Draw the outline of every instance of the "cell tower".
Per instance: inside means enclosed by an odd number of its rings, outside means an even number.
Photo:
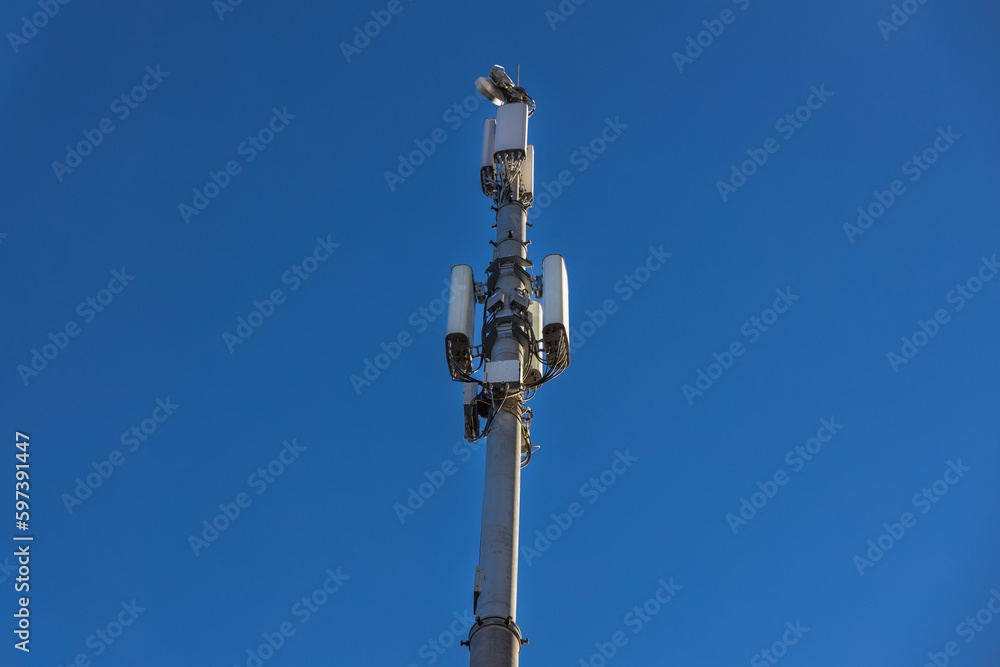
[[[541,275],[533,276],[533,264],[527,257],[527,211],[533,200],[533,146],[527,143],[527,121],[536,108],[533,99],[498,66],[475,82],[482,95],[498,106],[496,117],[485,120],[480,177],[483,194],[492,199],[496,213],[496,239],[484,282],[475,282],[471,266],[458,264],[452,268],[446,341],[447,364],[452,378],[464,384],[465,438],[471,442],[486,437],[485,472],[479,563],[475,570],[473,605],[475,620],[463,645],[469,645],[471,667],[516,667],[523,638],[516,621],[520,470],[530,461],[533,451],[529,435],[531,411],[524,405],[541,385],[559,375],[570,364],[567,273],[562,255],[553,254],[543,258]],[[478,303],[483,305],[481,344],[473,346]],[[473,377],[482,369],[482,379]]]

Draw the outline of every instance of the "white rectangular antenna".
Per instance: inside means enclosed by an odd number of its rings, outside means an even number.
[[[494,146],[494,153],[505,151],[520,151],[522,155],[526,152],[527,144],[528,104],[521,102],[505,104],[497,108],[496,127]]]
[[[520,197],[522,201],[529,204],[533,202],[533,192],[534,152],[533,145],[527,145],[526,155],[521,167],[520,176]]]
[[[492,118],[484,120],[482,154],[481,169],[485,169],[489,170],[489,176],[492,177],[492,172],[494,164],[493,158],[494,152],[494,140],[496,125],[496,119]]]

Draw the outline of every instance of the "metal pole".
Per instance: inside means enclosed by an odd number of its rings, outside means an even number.
[[[486,468],[483,485],[483,520],[479,547],[480,591],[476,608],[476,620],[469,632],[470,667],[516,667],[518,654],[521,649],[521,633],[517,626],[517,554],[518,522],[521,494],[521,453],[524,442],[521,431],[521,390],[518,385],[510,397],[505,393],[496,400],[505,402],[494,419],[486,436]],[[508,203],[497,210],[497,238],[493,259],[512,256],[527,258],[525,239],[527,215],[524,209],[516,203]],[[493,361],[525,361],[525,355],[520,342],[508,332],[500,332],[492,352]],[[520,279],[512,275],[500,275],[496,285],[504,294],[506,304],[510,304],[513,291],[522,287]],[[511,315],[513,311],[506,305],[497,316]]]
[[[477,608],[477,619],[470,631],[470,667],[517,667],[520,644],[520,633],[515,621],[516,614],[517,558],[518,537],[520,434],[520,419],[509,413],[503,412],[495,420],[487,441],[480,557],[480,566],[482,570],[481,591]]]
[[[470,667],[517,667],[521,641],[520,631],[516,624],[517,572],[521,451],[523,447],[521,387],[512,387],[513,395],[502,394],[495,400],[505,402],[494,419],[487,434],[480,554],[480,590],[476,607],[476,620],[469,632]],[[499,208],[497,215],[497,240],[492,259],[511,256],[526,258],[526,210],[516,203],[507,203]],[[500,331],[492,349],[492,360],[525,362],[526,356],[521,343],[509,332]],[[504,294],[505,307],[496,315],[503,316],[513,314],[509,304],[514,291],[523,287],[520,279],[513,275],[500,275],[496,284]]]

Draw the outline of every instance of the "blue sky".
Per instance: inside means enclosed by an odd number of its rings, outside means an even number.
[[[997,330],[1000,320],[996,107],[997,6],[982,0],[776,4],[749,0],[688,3],[316,3],[95,3],[13,0],[0,9],[1,184],[3,498],[13,514],[16,430],[30,435],[30,655],[14,649],[14,516],[0,557],[5,665],[463,665],[482,502],[483,451],[462,443],[461,391],[443,364],[440,298],[452,264],[469,263],[480,281],[490,257],[492,213],[478,186],[481,122],[496,111],[472,86],[494,63],[521,68],[521,83],[538,103],[528,129],[536,153],[531,259],[560,252],[568,263],[573,365],[532,399],[534,459],[523,472],[518,622],[526,638],[523,665],[926,665],[986,666],[1000,662],[1000,517]]]

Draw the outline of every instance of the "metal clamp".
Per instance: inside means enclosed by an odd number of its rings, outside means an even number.
[[[497,616],[480,617],[476,615],[475,622],[470,629],[469,634],[469,639],[466,641],[460,641],[460,645],[469,646],[471,651],[471,640],[476,633],[487,626],[492,626],[503,627],[510,631],[520,646],[528,643],[528,640],[522,638],[520,630],[515,621],[509,616],[505,618]]]

